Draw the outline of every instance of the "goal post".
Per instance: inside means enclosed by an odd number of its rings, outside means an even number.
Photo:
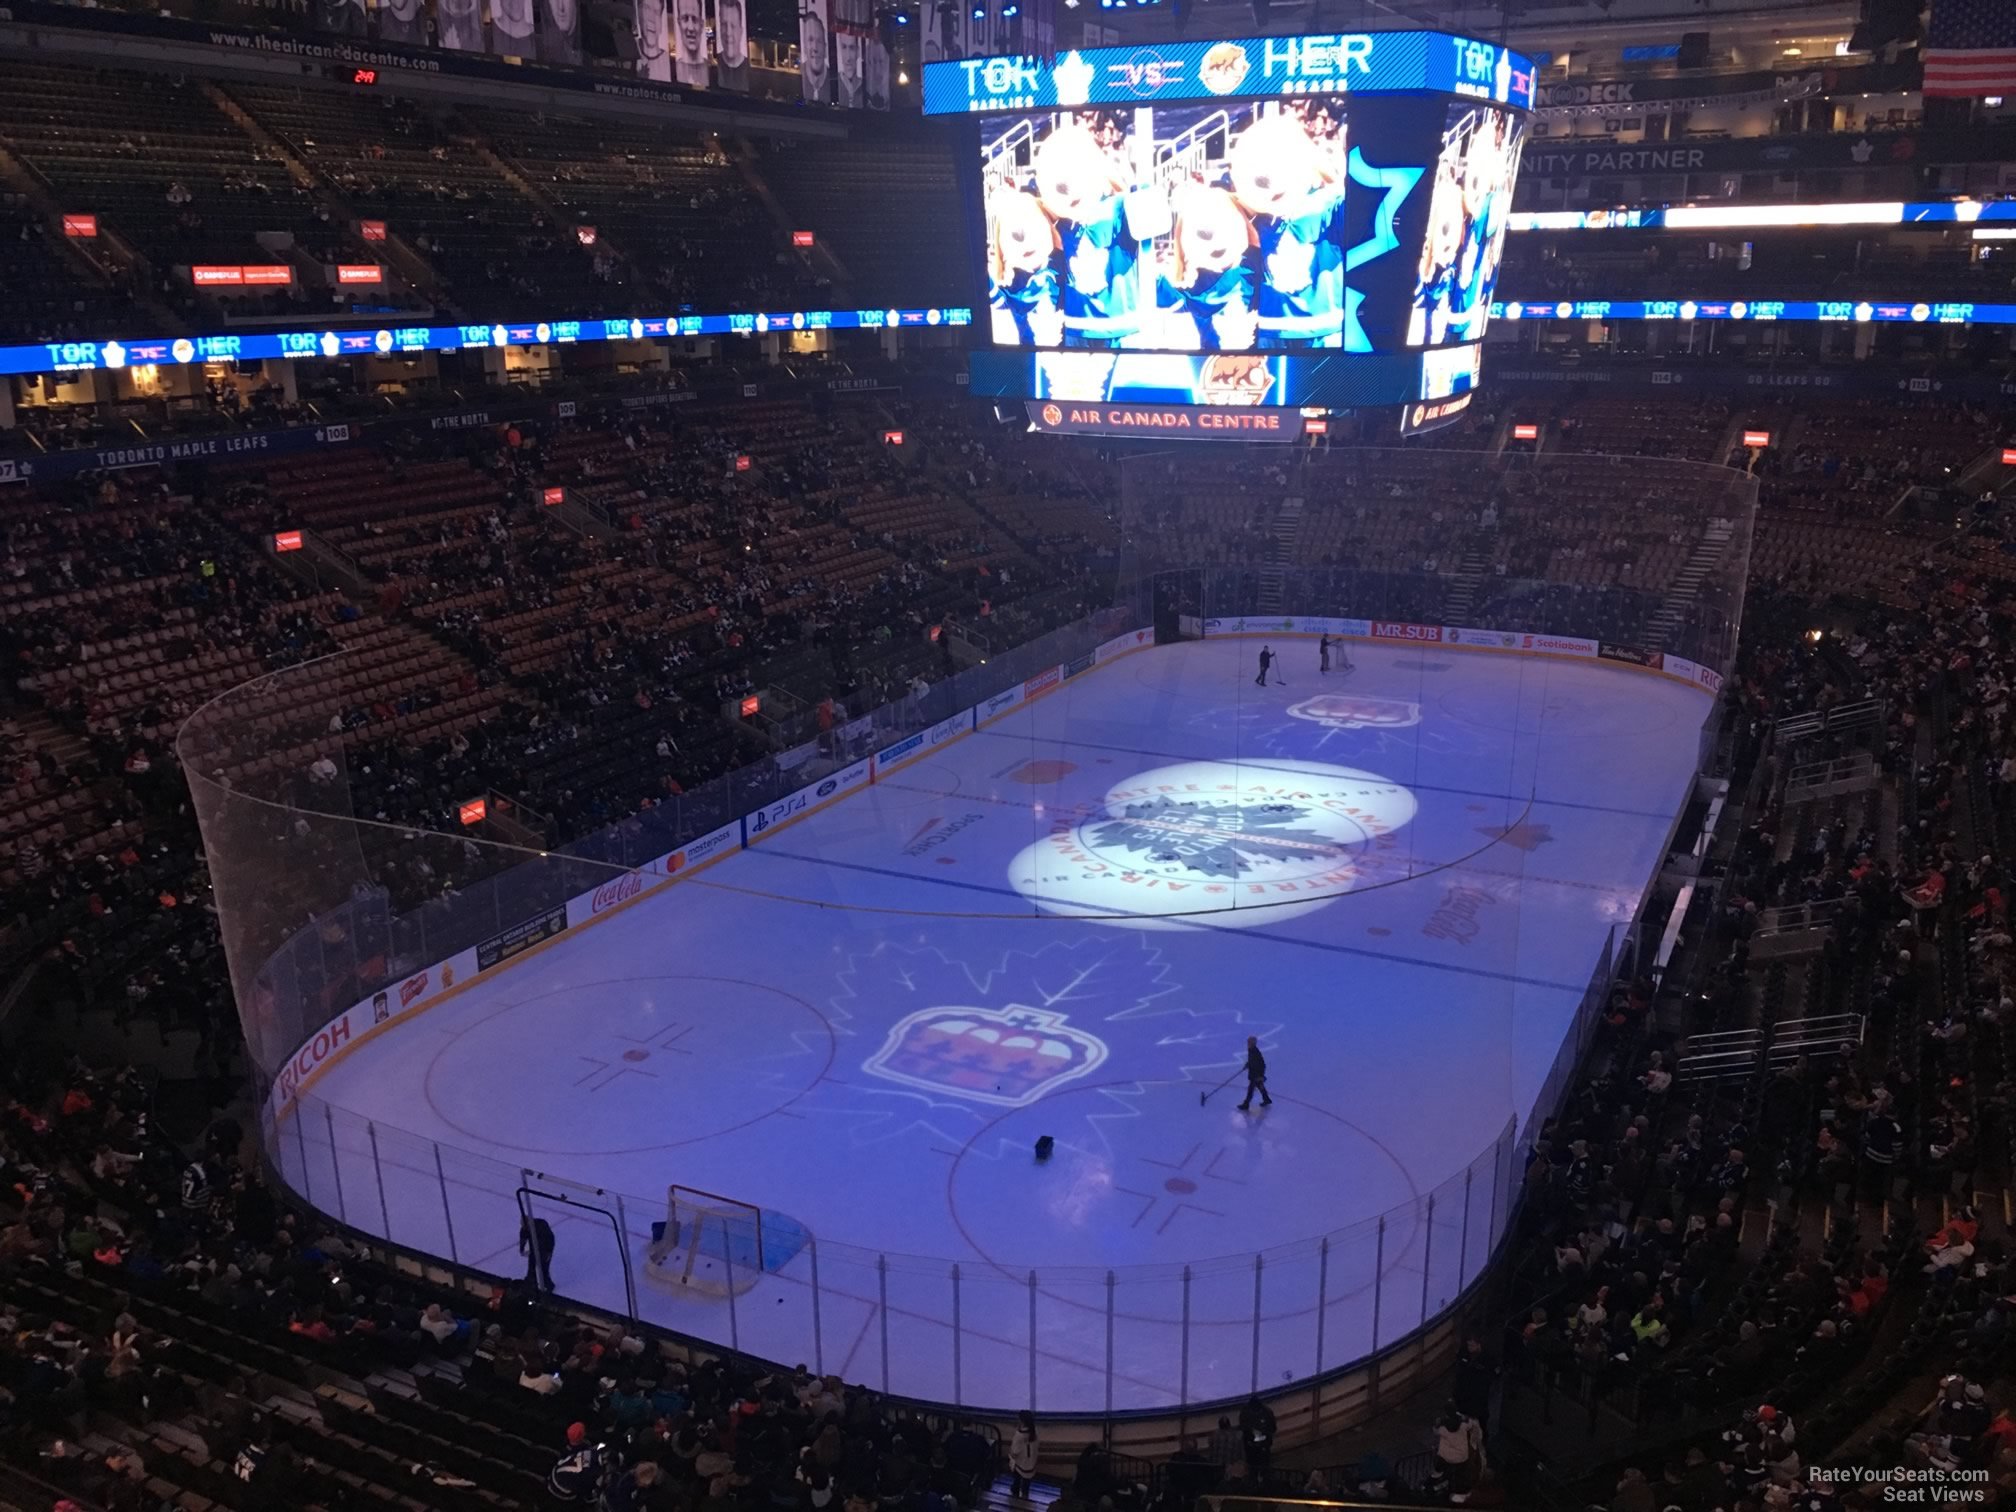
[[[646,1274],[654,1281],[713,1296],[741,1295],[755,1285],[763,1275],[782,1269],[809,1241],[804,1229],[790,1218],[738,1199],[679,1184],[668,1186],[665,1221],[653,1226],[652,1241],[646,1255]]]

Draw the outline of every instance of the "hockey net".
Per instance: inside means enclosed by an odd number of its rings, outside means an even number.
[[[646,1259],[646,1276],[659,1283],[713,1296],[739,1295],[752,1288],[766,1271],[779,1268],[802,1246],[802,1241],[779,1244],[773,1216],[754,1204],[674,1183],[669,1187],[664,1224],[655,1226]],[[786,1219],[784,1228],[795,1229]]]

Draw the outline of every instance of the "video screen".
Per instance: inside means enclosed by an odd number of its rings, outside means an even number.
[[[1451,105],[1436,168],[1407,337],[1409,347],[1431,347],[1479,341],[1485,333],[1500,266],[1524,131],[1524,121],[1503,111],[1465,104]]]
[[[1345,202],[1349,163],[1346,101],[1315,95],[1287,101],[1068,111],[986,119],[981,129],[989,307],[994,342],[1006,346],[1186,352],[1239,352],[1347,347]]]
[[[1467,101],[1306,95],[1290,99],[1084,108],[985,117],[979,123],[988,317],[994,345],[1014,348],[1186,353],[1336,352],[1362,354],[1469,344],[1481,338],[1495,287],[1524,130],[1512,113]]]

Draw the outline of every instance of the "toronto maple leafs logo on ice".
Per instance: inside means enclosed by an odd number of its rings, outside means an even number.
[[[1182,928],[1185,914],[1209,914],[1214,928],[1284,918],[1347,893],[1402,853],[1396,835],[1416,814],[1415,799],[1402,785],[1362,769],[1271,757],[1262,763],[1188,762],[1142,772],[1116,782],[1102,798],[1049,814],[1049,832],[1018,853],[1008,873],[1015,888],[1047,912],[1095,917],[1108,924],[1142,928]]]
[[[1109,1048],[1099,1039],[1069,1025],[1064,1014],[1017,1004],[998,1009],[967,1007],[931,1008],[909,1015],[891,1028],[883,1048],[863,1066],[870,1074],[921,1089],[1004,1106],[1026,1106],[1054,1088],[1091,1072],[1106,1061]]]
[[[1337,839],[1309,826],[1314,810],[1296,802],[1190,801],[1161,795],[1127,804],[1109,821],[1090,826],[1093,846],[1139,856],[1147,864],[1213,878],[1238,879],[1272,863],[1323,857],[1340,860],[1345,852]]]

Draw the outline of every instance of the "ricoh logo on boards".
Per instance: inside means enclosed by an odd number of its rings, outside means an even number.
[[[590,911],[591,917],[641,894],[643,886],[641,874],[634,872],[629,872],[618,878],[600,885],[592,895]]]
[[[278,1083],[282,1097],[289,1097],[325,1062],[339,1049],[349,1042],[350,1024],[347,1014],[321,1029],[281,1068]]]

